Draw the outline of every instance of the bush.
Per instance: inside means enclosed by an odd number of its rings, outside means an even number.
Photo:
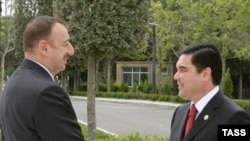
[[[117,92],[119,90],[120,86],[118,83],[112,83],[111,90],[113,92]]]
[[[134,93],[138,93],[138,89],[139,87],[137,83],[134,83],[132,91]]]
[[[107,92],[107,84],[103,83],[99,83],[98,87],[99,85],[99,91],[102,92]]]
[[[87,83],[81,83],[80,86],[79,91],[87,91]]]
[[[122,83],[120,86],[119,91],[122,92],[128,92],[129,89],[127,83],[123,82]]]
[[[225,94],[226,95],[231,98],[234,96],[232,96],[233,90],[233,84],[230,74],[230,69],[228,68],[224,74],[223,87],[223,91]]]
[[[119,137],[113,136],[109,136],[109,137],[102,140],[103,141],[169,141],[169,139],[168,138],[164,138],[157,136],[153,135],[149,135],[142,137],[138,134],[140,133],[131,133],[133,134],[118,136]]]
[[[250,100],[242,99],[238,99],[233,101],[235,101],[235,102],[245,110],[250,114]]]
[[[139,91],[143,92],[144,93],[151,93],[152,88],[152,84],[146,80],[144,81],[143,82],[139,87]]]
[[[171,95],[172,93],[173,85],[172,85],[170,77],[167,75],[165,81],[164,89],[163,93],[167,95]]]

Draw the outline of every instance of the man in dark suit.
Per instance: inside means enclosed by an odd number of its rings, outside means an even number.
[[[39,16],[29,22],[24,32],[24,50],[25,58],[20,66],[16,69],[7,82],[4,90],[0,108],[0,122],[2,134],[2,141],[84,141],[81,129],[78,123],[76,115],[68,95],[54,80],[54,76],[65,69],[67,59],[74,54],[74,49],[70,42],[70,38],[68,32],[66,23],[53,17],[45,16]]]
[[[179,107],[175,111],[172,120],[171,124],[171,128],[170,141],[218,141],[218,125],[232,124],[237,125],[246,124],[250,124],[250,117],[248,113],[235,103],[231,99],[224,95],[220,89],[219,85],[222,77],[222,60],[220,54],[218,50],[214,45],[208,44],[196,44],[184,48],[178,61],[176,65],[177,71],[174,76],[174,78],[177,82],[179,91],[179,96],[187,100],[190,100],[190,102]],[[192,125],[189,131],[186,126],[187,120],[189,114],[190,108],[193,103],[196,108],[193,108],[196,114],[193,114],[194,120]],[[190,118],[192,115],[190,113]]]

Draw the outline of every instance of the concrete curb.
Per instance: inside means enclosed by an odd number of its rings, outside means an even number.
[[[154,101],[142,100],[126,99],[122,99],[106,98],[102,98],[96,97],[96,100],[99,101],[108,102],[123,103],[137,104],[141,105],[143,104],[149,106],[154,106],[166,108],[175,108],[183,104],[179,104],[167,102],[162,102]],[[86,100],[87,100],[87,97],[77,96],[71,96],[69,97],[79,99]]]

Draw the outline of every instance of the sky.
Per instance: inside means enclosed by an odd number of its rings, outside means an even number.
[[[10,13],[11,12],[7,12],[10,10],[6,9],[6,4],[10,3],[12,0],[0,0],[2,2],[1,7],[2,9],[1,16],[4,16]],[[8,8],[8,5],[7,6]]]

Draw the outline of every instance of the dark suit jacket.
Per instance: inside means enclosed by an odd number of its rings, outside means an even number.
[[[47,71],[37,64],[29,60],[24,59],[22,63],[14,72],[7,82],[4,91],[0,107],[0,120],[3,136],[2,141],[84,141],[83,137],[80,126],[79,126],[76,115],[68,95],[62,88],[55,83]]]
[[[174,113],[171,124],[171,128],[170,141],[217,141],[218,132],[217,129],[219,124],[250,124],[250,115],[247,113],[230,99],[223,94],[219,91],[208,103],[198,117],[194,123],[188,134],[184,137],[183,137],[186,119],[189,109],[190,103],[185,104],[177,108]]]

